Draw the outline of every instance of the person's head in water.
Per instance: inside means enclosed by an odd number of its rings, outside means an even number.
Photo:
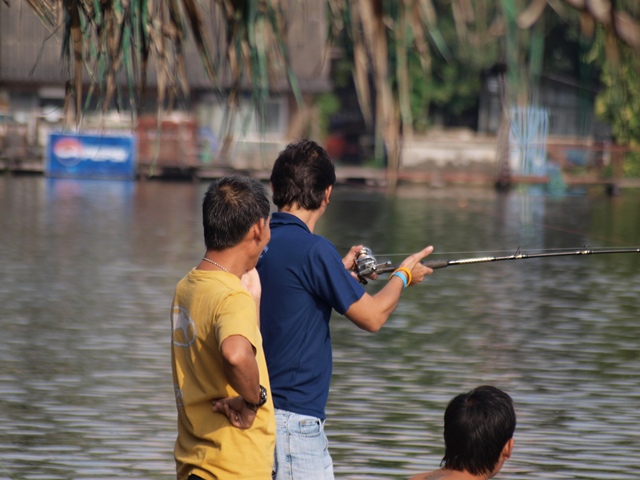
[[[516,425],[516,415],[511,397],[496,387],[485,385],[459,395],[452,399],[445,412],[444,423],[445,454],[441,464],[445,470],[464,471],[477,476],[487,475],[489,479],[499,472],[503,464],[511,455],[513,447],[513,437]]]

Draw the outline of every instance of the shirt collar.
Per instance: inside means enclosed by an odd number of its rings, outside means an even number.
[[[293,225],[301,227],[307,231],[310,231],[308,227],[304,222],[294,215],[284,212],[274,212],[271,216],[271,227],[282,225]]]

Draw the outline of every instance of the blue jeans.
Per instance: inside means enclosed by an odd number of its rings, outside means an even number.
[[[328,450],[328,442],[324,430],[324,421],[314,417],[298,414],[284,410],[276,409],[276,441],[274,467],[275,473],[273,480],[334,480],[332,460]]]

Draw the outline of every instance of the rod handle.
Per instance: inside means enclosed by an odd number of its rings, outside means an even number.
[[[450,265],[448,260],[428,260],[421,263],[425,266],[432,269],[437,269],[444,268]]]
[[[449,260],[431,260],[420,262],[425,266],[432,269],[437,269],[444,268],[449,266]],[[381,274],[394,271],[398,268],[398,265],[385,264],[377,265],[376,273]]]

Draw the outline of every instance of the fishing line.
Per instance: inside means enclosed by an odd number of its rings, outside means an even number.
[[[583,231],[568,228],[560,226],[546,224],[542,222],[523,222],[521,219],[520,224],[523,226],[529,226],[540,227],[544,229],[558,231],[572,235],[619,245],[623,241],[612,237],[604,237],[597,235],[593,235]],[[500,220],[504,220],[504,216],[494,213],[487,212],[485,209],[469,207],[469,211]]]
[[[555,225],[551,225],[541,222],[524,222],[520,220],[520,225],[539,227],[543,229],[557,231],[569,234],[575,236],[603,242],[614,245],[619,245],[615,248],[625,249],[636,248],[634,247],[624,247],[620,246],[624,241],[614,237],[605,237],[578,230]],[[439,252],[436,248],[430,256],[441,255],[472,255],[496,253],[504,253],[513,252],[513,250],[495,250]],[[495,213],[489,213],[486,209],[470,207],[464,206],[463,210],[504,221],[506,216]],[[381,256],[389,257],[404,256],[408,256],[415,252],[410,253],[390,253],[378,254]],[[559,248],[557,249],[536,249],[535,252],[548,252],[566,250]],[[605,248],[607,247],[597,247],[590,250],[596,250]],[[346,251],[351,247],[345,247]]]

